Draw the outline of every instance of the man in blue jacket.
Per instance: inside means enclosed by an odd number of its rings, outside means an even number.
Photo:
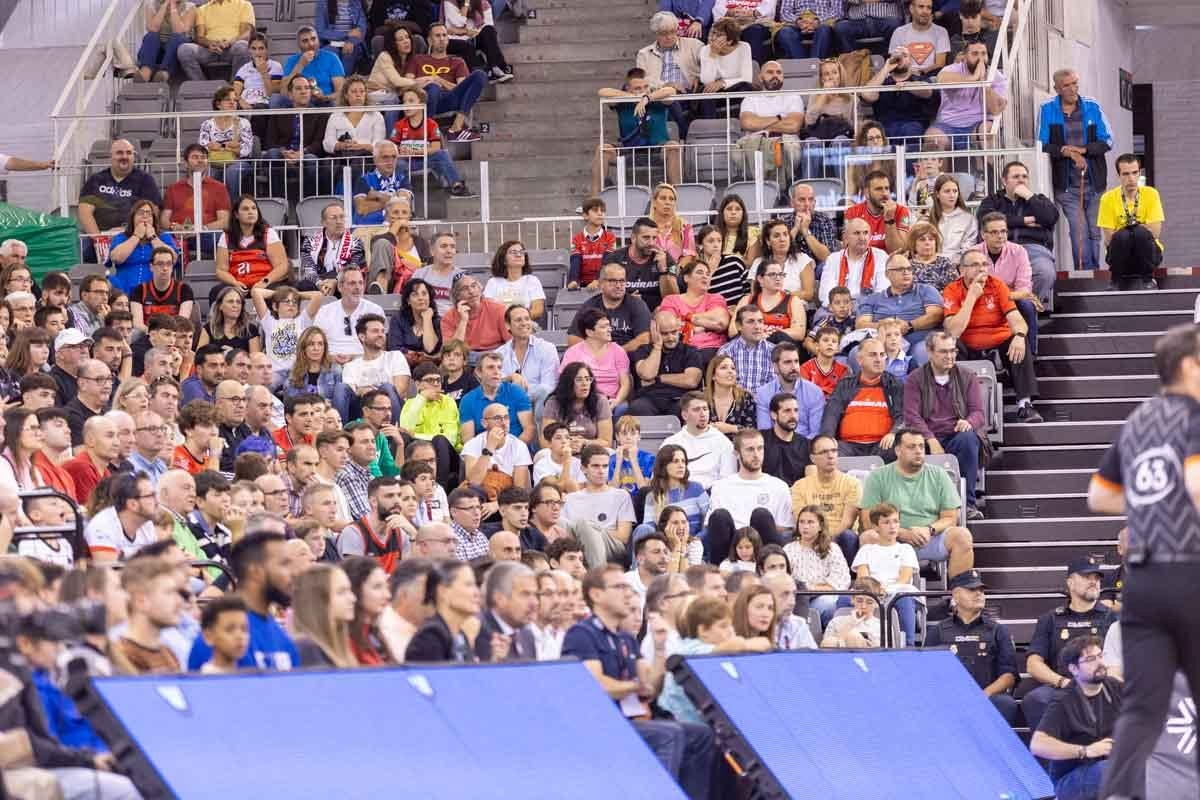
[[[1054,86],[1058,97],[1043,104],[1040,111],[1039,139],[1043,149],[1050,157],[1055,198],[1068,222],[1075,266],[1082,269],[1095,270],[1101,266],[1101,234],[1096,224],[1100,195],[1107,189],[1107,171],[1105,155],[1113,146],[1111,130],[1104,112],[1094,99],[1079,95],[1079,76],[1071,69],[1062,69],[1054,73]]]

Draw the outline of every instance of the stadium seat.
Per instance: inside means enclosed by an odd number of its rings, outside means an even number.
[[[814,84],[819,73],[820,58],[806,58],[804,59],[785,59],[777,60],[784,73],[785,79],[798,78],[811,78]]]
[[[842,206],[845,191],[843,181],[836,178],[814,178],[795,181],[789,188],[789,196],[797,184],[803,183],[808,185],[813,189],[818,209],[830,209]]]
[[[144,113],[160,115],[169,108],[169,87],[162,83],[139,84],[127,81],[122,87],[121,92],[113,104],[113,114]],[[112,137],[123,137],[143,143],[149,143],[162,135],[164,122],[160,116],[152,118],[128,120],[114,120],[112,127]]]
[[[939,466],[943,468],[949,473],[958,493],[960,501],[959,520],[958,524],[966,528],[965,482],[961,475],[960,468],[956,456],[948,454],[929,454],[925,456],[925,462],[932,466]]]
[[[646,212],[650,201],[650,190],[644,187],[627,185],[625,189],[625,217],[620,217],[620,207],[618,201],[618,187],[607,187],[599,195],[606,205],[606,220],[608,225],[619,238],[627,238],[632,228],[633,221]]]
[[[860,456],[856,457],[838,457],[838,468],[862,482],[870,472],[884,465],[882,458],[875,456]]]
[[[695,120],[689,125],[687,144],[684,155],[684,174],[692,176],[695,181],[717,184],[730,180],[731,160],[736,170],[736,162],[741,160],[737,153],[730,153],[741,135],[740,123],[735,116],[731,119]]]
[[[954,172],[950,173],[955,179],[959,186],[960,193],[964,201],[975,193],[976,189],[976,178],[969,173],[958,172]]]
[[[189,284],[193,284],[195,280],[202,280],[210,278],[215,279],[215,261],[211,260],[191,260],[186,271]],[[194,284],[192,289],[196,290]]]
[[[957,366],[975,374],[982,384],[984,393],[985,415],[989,422],[988,426],[989,436],[994,442],[999,443],[1003,442],[1003,416],[1002,387],[997,378],[995,365],[989,361],[981,360],[959,361]]]
[[[296,206],[296,218],[301,228],[314,230],[321,227],[321,212],[328,205],[332,203],[341,203],[343,198],[333,195],[315,195],[301,200]]]
[[[256,197],[260,212],[264,220],[270,227],[277,228],[282,227],[285,223],[288,208],[286,200],[278,198],[268,197]]]
[[[714,207],[716,195],[716,188],[711,183],[682,183],[675,186],[677,197],[677,213],[695,226],[705,224],[711,219]]]
[[[369,299],[381,307],[385,313],[390,314],[397,313],[401,307],[401,294],[383,294],[381,295],[371,295]]]
[[[552,328],[566,331],[578,310],[588,298],[592,296],[591,292],[580,290],[564,290],[557,293],[555,302],[552,309]]]

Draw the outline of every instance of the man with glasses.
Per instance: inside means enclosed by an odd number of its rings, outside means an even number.
[[[254,433],[247,423],[247,399],[246,388],[237,380],[223,380],[217,386],[215,392],[215,407],[218,436],[224,440],[225,446],[221,453],[219,466],[222,472],[232,473],[238,445]]]
[[[467,481],[473,486],[482,487],[490,498],[494,498],[500,489],[510,485],[528,489],[530,485],[530,469],[532,462],[527,444],[510,433],[510,417],[508,408],[500,403],[491,403],[484,409],[482,421],[482,432],[465,443],[461,454],[464,462]],[[498,510],[496,502],[489,502],[488,515]]]
[[[602,266],[599,274],[600,292],[588,298],[578,310],[568,332],[568,345],[572,346],[582,341],[583,333],[579,327],[580,314],[590,308],[597,308],[604,312],[612,325],[612,340],[619,345],[629,354],[650,343],[651,314],[643,299],[627,291],[626,267],[619,263],[607,263]]]
[[[936,331],[929,336],[929,363],[906,378],[904,394],[904,425],[917,430],[924,436],[930,454],[954,454],[966,485],[967,521],[983,519],[983,513],[977,506],[976,489],[982,444],[987,438],[988,421],[986,417],[983,389],[976,375],[956,367],[957,343],[953,336],[943,331]]]
[[[441,329],[443,341],[454,339],[466,342],[472,353],[492,351],[502,346],[511,337],[505,322],[506,306],[483,296],[482,288],[476,278],[466,275],[453,284],[451,289],[452,307],[441,319]]]
[[[50,374],[57,384],[56,401],[55,405],[64,406],[78,394],[78,374],[81,361],[87,359],[92,342],[91,338],[80,330],[75,328],[67,328],[56,336],[54,342],[54,365],[51,369]]]
[[[535,622],[531,624],[534,635],[537,661],[556,660],[561,657],[561,646],[567,627],[572,623],[571,614],[571,599],[570,585],[573,581],[570,575],[554,570],[547,570],[538,573],[538,606]]]
[[[980,230],[983,240],[971,249],[981,252],[987,257],[989,264],[988,273],[1003,282],[1009,290],[1009,296],[1016,304],[1029,330],[1029,352],[1037,354],[1037,315],[1045,309],[1033,289],[1031,264],[1026,249],[1008,240],[1008,222],[1001,212],[991,212],[980,218]]]
[[[110,494],[113,504],[99,512],[89,521],[84,533],[91,559],[98,563],[124,560],[135,554],[140,548],[158,540],[153,521],[157,512],[157,495],[148,478],[139,474],[120,474],[114,479],[110,488]]]
[[[433,560],[448,560],[457,558],[456,549],[458,540],[451,524],[436,522],[431,522],[423,525],[419,528],[413,542],[412,553],[415,557]],[[475,497],[469,490],[465,490],[470,497]]]
[[[448,498],[451,512],[450,528],[455,538],[454,557],[462,562],[489,555],[488,537],[479,529],[483,506],[478,493],[472,488],[460,487],[451,492]]]
[[[987,256],[978,250],[969,250],[963,254],[960,264],[960,279],[949,284],[943,292],[945,314],[944,325],[946,332],[958,339],[960,351],[966,358],[988,360],[997,354],[1007,372],[1017,399],[1017,419],[1019,423],[1042,423],[1044,418],[1034,409],[1031,398],[1037,393],[1037,380],[1034,368],[1034,356],[1027,348],[1028,326],[1011,298],[1008,287],[999,278],[989,275]]]
[[[527,444],[534,442],[535,429],[531,401],[525,391],[515,384],[503,380],[503,358],[498,352],[489,352],[480,356],[476,368],[479,386],[464,395],[459,403],[459,414],[461,426],[461,438],[466,443],[487,427],[483,418],[485,407],[491,404],[499,404],[505,407],[508,423],[508,432]]]
[[[382,308],[373,302],[364,299],[365,281],[363,270],[353,266],[347,266],[337,275],[337,284],[342,296],[339,301],[323,305],[313,318],[313,325],[323,330],[328,340],[329,353],[336,363],[345,364],[362,355],[364,347],[355,332],[359,321],[364,316],[370,314],[385,317]]]
[[[68,306],[71,326],[90,338],[95,330],[103,326],[103,319],[108,310],[108,298],[110,287],[107,279],[100,275],[87,275],[80,283],[80,300]]]
[[[682,333],[683,323],[673,311],[660,310],[655,314],[650,331],[651,343],[638,349],[631,359],[641,386],[629,406],[628,413],[636,416],[677,415],[679,401],[685,392],[700,388],[702,378],[703,363],[700,352],[695,348],[683,342]]]
[[[264,509],[269,513],[278,515],[282,518],[288,516],[290,512],[288,497],[288,489],[282,477],[273,473],[268,473],[255,479],[254,483],[263,494]]]
[[[563,504],[563,492],[553,484],[542,481],[530,493],[530,511],[529,528],[547,543],[570,536],[569,532],[560,523]],[[546,549],[545,543],[540,549]]]
[[[394,422],[393,408],[394,404],[390,394],[380,389],[371,389],[360,396],[362,414],[361,421],[366,423],[374,434],[376,457],[369,467],[372,477],[394,477],[399,474],[399,467],[396,463],[393,453],[393,448],[403,448],[404,440],[400,430]],[[456,437],[458,433],[457,414],[455,412],[455,420],[451,427]],[[423,385],[418,380],[418,393]],[[438,369],[431,364],[435,373]],[[440,373],[437,377],[440,387]]]
[[[891,318],[899,320],[902,324],[904,337],[909,346],[909,355],[917,365],[921,365],[929,361],[924,339],[931,331],[940,327],[943,319],[942,298],[932,285],[915,282],[913,268],[908,257],[898,252],[890,256],[886,263],[886,274],[890,285],[882,291],[872,293],[860,298],[855,323],[855,329],[873,328],[878,321]]]
[[[76,396],[67,402],[65,406],[71,430],[73,446],[77,446],[84,441],[84,425],[90,419],[107,411],[112,390],[113,380],[112,374],[108,367],[100,361],[88,358],[80,361],[78,369],[78,386]]]
[[[37,300],[34,294],[28,291],[21,290],[11,292],[3,298],[10,309],[12,320],[9,330],[18,331],[34,327],[34,318]]]

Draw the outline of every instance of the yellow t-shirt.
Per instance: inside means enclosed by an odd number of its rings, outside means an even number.
[[[836,473],[833,481],[828,484],[819,483],[815,466],[810,466],[806,471],[805,477],[795,482],[790,490],[794,515],[807,505],[815,505],[821,507],[827,528],[831,536],[835,537],[842,532],[840,525],[848,506],[859,506],[862,496],[862,486],[857,479],[841,471]]]
[[[225,0],[221,2],[209,1],[198,7],[196,25],[204,28],[204,36],[210,40],[234,41],[238,38],[243,24],[247,24],[254,28],[256,21],[253,5],[247,0]]]
[[[1115,230],[1125,227],[1127,215],[1133,213],[1133,204],[1123,204],[1121,188],[1119,186],[1104,193],[1101,197],[1097,220],[1098,227]],[[1159,193],[1152,187],[1141,187],[1138,194],[1136,215],[1137,223],[1146,224],[1166,221]]]
[[[756,225],[749,225],[747,232],[747,252],[757,242],[760,236],[760,226]],[[728,255],[733,254],[737,239],[736,230],[726,235],[723,251],[723,255]],[[740,256],[745,257],[746,253],[736,253]]]

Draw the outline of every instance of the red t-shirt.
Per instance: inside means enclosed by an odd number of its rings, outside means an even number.
[[[503,319],[507,306],[487,298],[480,298],[480,311],[467,319],[466,342],[471,351],[484,352],[496,349],[509,340],[511,336]],[[454,333],[459,321],[459,312],[455,306],[441,320],[443,340],[448,341],[454,337]]]
[[[172,212],[171,219],[173,223],[193,224],[193,188],[188,180],[180,180],[167,187],[163,208]],[[201,193],[203,224],[209,224],[216,220],[218,211],[230,211],[231,205],[227,189],[221,182],[207,176],[202,179]]]
[[[427,54],[412,56],[408,61],[406,69],[407,74],[416,78],[434,76],[449,80],[457,84],[467,77],[470,72],[465,62],[460,58],[453,56],[446,56],[438,58]]]
[[[602,228],[600,232],[594,237],[589,236],[585,229],[575,233],[571,243],[571,256],[579,255],[581,260],[580,273],[578,281],[580,286],[585,287],[598,279],[604,256],[609,252],[616,249],[616,238],[614,233],[606,228]]]
[[[802,378],[817,385],[823,392],[827,400],[831,395],[835,386],[849,371],[847,366],[839,362],[834,361],[830,370],[826,372],[820,369],[814,357],[800,366],[800,374]]]
[[[873,385],[864,385],[860,383],[859,389],[844,411],[837,435],[837,439],[864,444],[878,443],[893,428],[893,422],[881,384],[877,382]]]
[[[436,122],[426,116],[423,125],[413,126],[407,117],[402,117],[394,124],[394,133],[391,140],[398,145],[399,156],[403,158],[412,157],[422,157],[425,153],[425,142],[441,142],[441,136],[440,129]]]
[[[76,501],[82,505],[86,503],[92,492],[101,479],[111,473],[107,468],[102,474],[97,468],[86,450],[82,450],[75,456],[62,464],[62,468],[74,481]]]
[[[865,200],[852,206],[846,210],[844,217],[846,221],[857,218],[867,221],[870,227],[870,245],[887,252],[886,239],[886,230],[887,226],[882,213],[877,216],[871,213]],[[907,234],[911,219],[909,210],[906,206],[897,204],[895,215],[895,226],[898,231]]]
[[[175,469],[181,469],[186,471],[190,474],[194,475],[207,469],[207,461],[201,461],[187,449],[186,445],[181,444],[176,447],[173,453],[171,467]]]
[[[1012,336],[1012,331],[1006,318],[1007,313],[1016,309],[1016,304],[1011,299],[1008,286],[994,276],[988,275],[982,295],[976,301],[967,325],[960,338],[967,347],[973,350],[983,350],[998,346]],[[959,313],[964,303],[967,289],[963,279],[958,279],[947,285],[943,293],[943,306],[946,317]]]

